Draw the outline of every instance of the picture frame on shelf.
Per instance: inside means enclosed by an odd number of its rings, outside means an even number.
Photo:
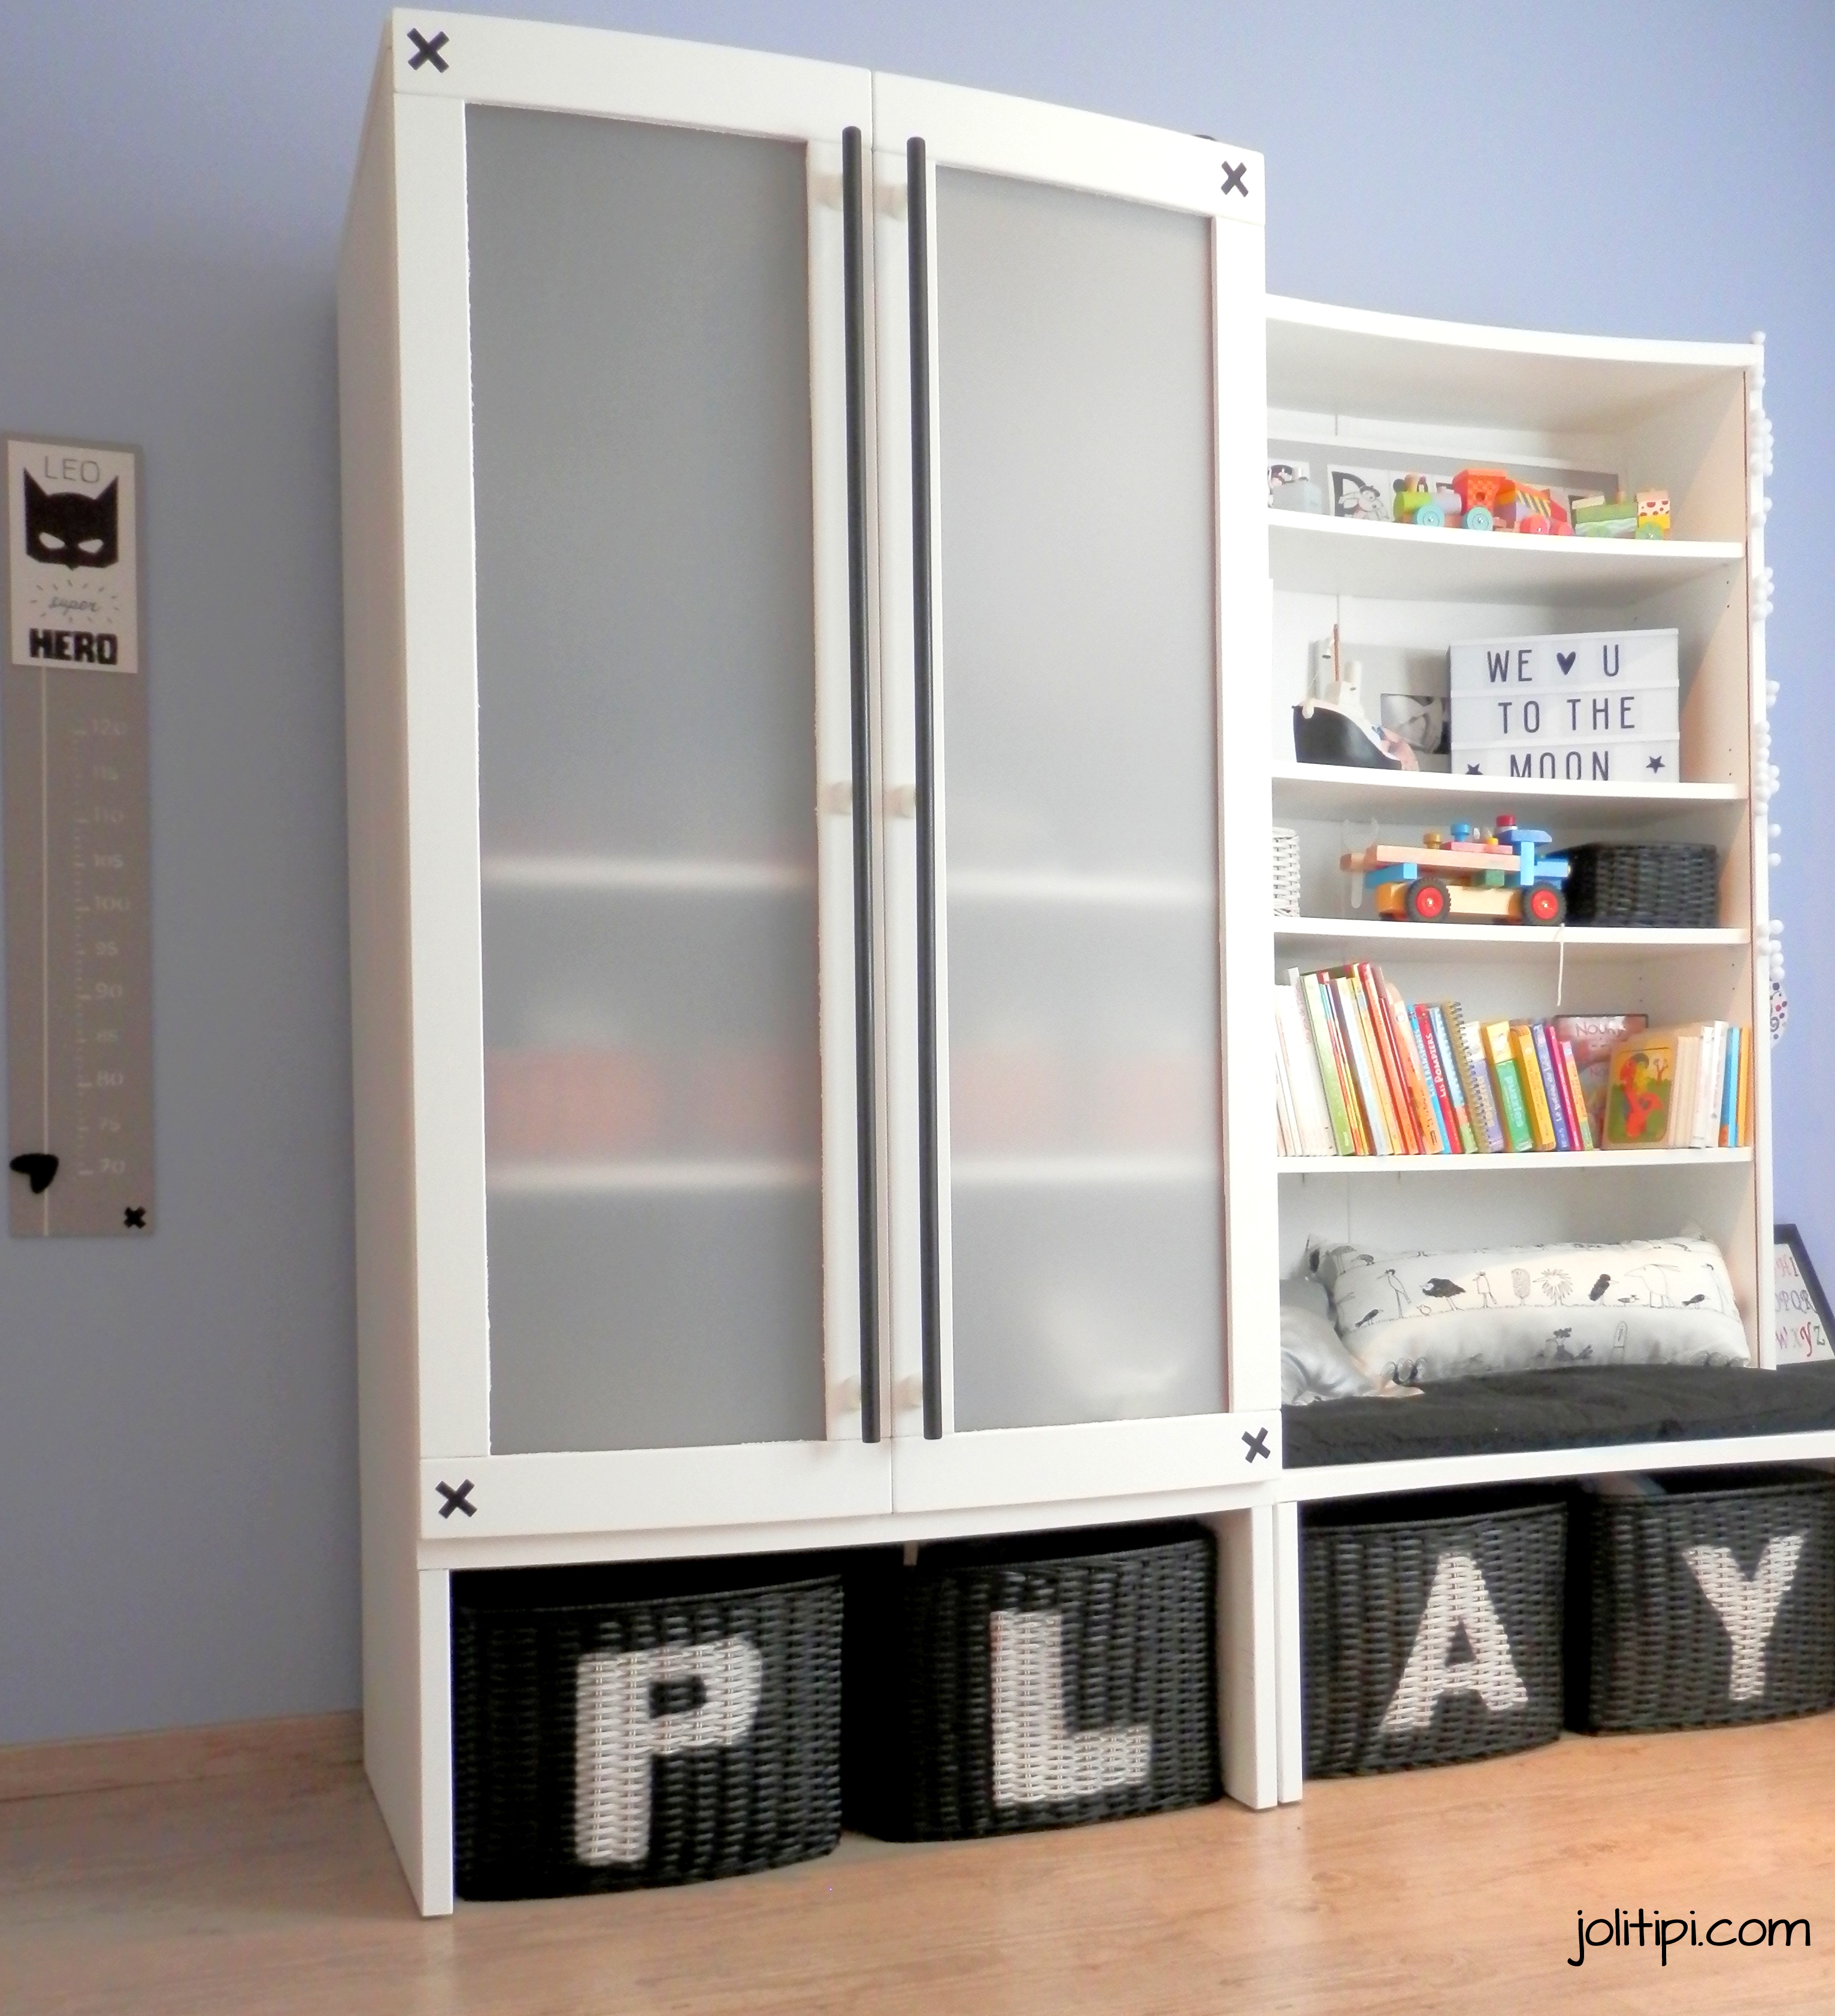
[[[1798,1228],[1794,1224],[1777,1224],[1774,1228],[1776,1337],[1777,1363],[1779,1366],[1835,1359],[1835,1319]]]

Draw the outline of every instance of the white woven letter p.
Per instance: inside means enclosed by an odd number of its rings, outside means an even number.
[[[762,1678],[762,1655],[748,1640],[735,1636],[701,1643],[582,1658],[577,1673],[575,1853],[581,1863],[595,1866],[641,1863],[647,1856],[651,1833],[652,1759],[701,1749],[730,1747],[746,1737],[757,1714]],[[661,1683],[698,1682],[703,1697],[693,1708],[672,1713],[652,1712],[652,1689]]]

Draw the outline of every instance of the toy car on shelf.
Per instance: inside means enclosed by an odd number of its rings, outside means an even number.
[[[1565,856],[1548,851],[1552,838],[1546,832],[1520,827],[1511,815],[1502,814],[1491,832],[1462,823],[1453,824],[1447,835],[1430,830],[1419,847],[1378,844],[1341,858],[1343,869],[1362,875],[1365,888],[1374,895],[1377,913],[1384,918],[1427,923],[1460,920],[1547,925],[1559,922],[1566,914],[1565,884],[1570,867]]]

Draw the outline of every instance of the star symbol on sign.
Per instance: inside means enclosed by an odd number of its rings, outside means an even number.
[[[1664,769],[1664,759],[1660,755],[1654,755],[1648,760],[1648,768],[1653,773],[1660,772]]]

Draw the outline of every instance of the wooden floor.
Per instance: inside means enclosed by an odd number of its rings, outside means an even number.
[[[673,1892],[461,1909],[451,1921],[418,1920],[358,1770],[313,1759],[203,1782],[0,1802],[0,2011],[139,2016],[609,2016],[622,2011],[860,2012],[1344,2011],[1494,2016],[1571,2007],[1630,2012],[1835,2009],[1835,1715],[1743,1731],[1563,1742],[1525,1756],[1407,1776],[1312,1785],[1302,1806],[1257,1816],[1226,1804],[1165,1818],[961,1846],[893,1849],[849,1838],[835,1857],[791,1870]],[[1574,1969],[1577,1910],[1608,1916],[1614,1906],[1711,1923],[1808,1916],[1814,1946],[1743,1950],[1599,1949]]]

